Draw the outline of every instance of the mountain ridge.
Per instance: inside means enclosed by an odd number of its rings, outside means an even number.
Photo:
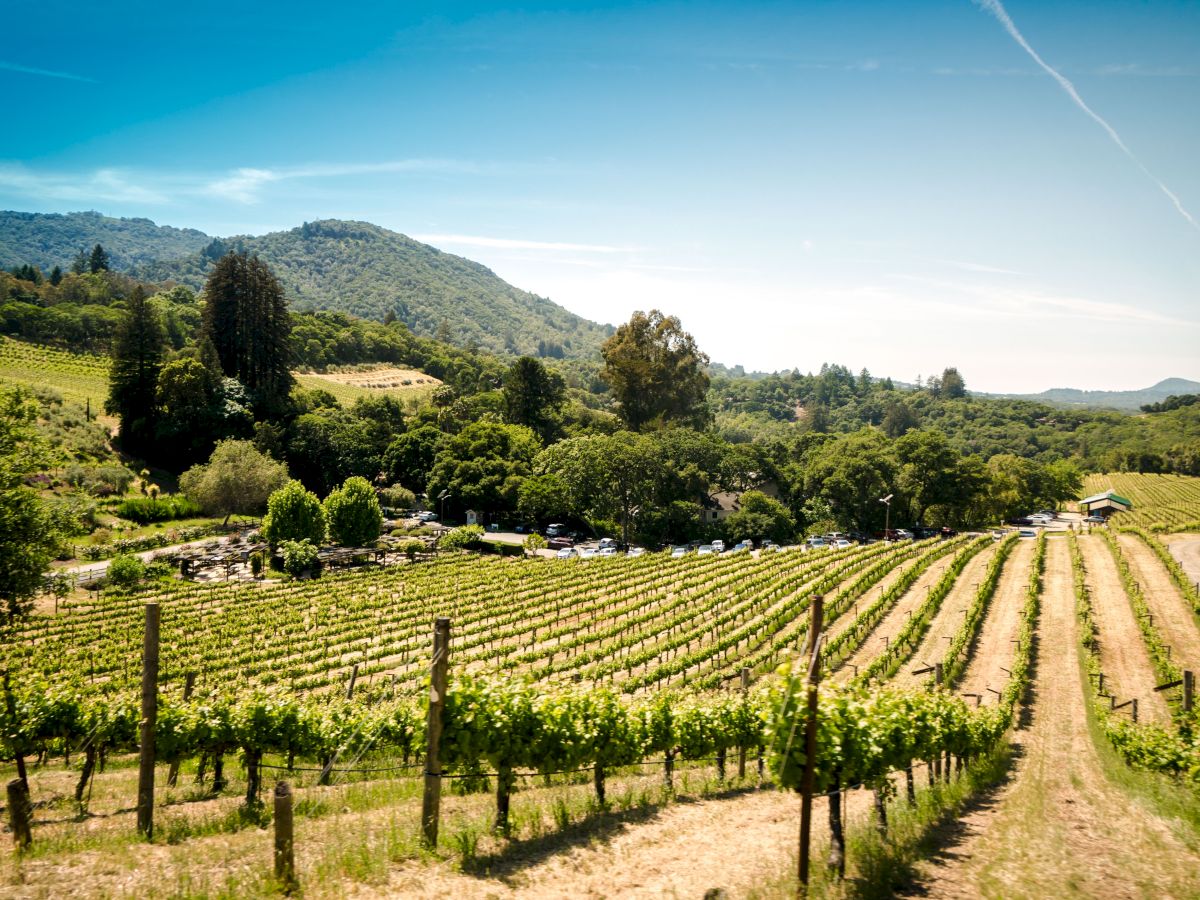
[[[196,230],[160,226],[147,219],[116,219],[95,213],[44,214],[0,211],[0,265],[35,264],[48,273],[55,264],[67,269],[79,250],[101,243],[109,253],[113,268],[152,282],[173,281],[200,290],[212,264],[231,248],[256,254],[272,268],[296,310],[337,310],[380,321],[392,314],[418,335],[443,338],[465,347],[477,347],[501,354],[593,359],[613,328],[587,320],[544,297],[513,287],[482,264],[443,251],[372,223],[330,219],[308,222],[291,229],[259,235],[213,237]]]

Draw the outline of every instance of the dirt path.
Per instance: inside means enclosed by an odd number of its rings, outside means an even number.
[[[1200,583],[1200,535],[1190,534],[1167,535],[1164,540],[1191,580],[1195,583]]]
[[[918,555],[903,562],[892,569],[876,584],[870,588],[842,615],[824,629],[828,641],[834,638],[852,625],[857,615],[857,610],[864,609],[874,602],[894,584],[905,571],[919,563],[922,555]]]
[[[953,559],[953,555],[948,555],[933,563],[900,598],[858,648],[831,676],[833,681],[846,682],[855,675],[856,667],[863,668],[885,652],[888,644],[909,620],[911,612],[915,612],[927,598],[928,591],[942,576],[945,569]]]
[[[1030,727],[1014,734],[1018,753],[1014,776],[996,795],[986,798],[945,836],[947,847],[918,867],[922,877],[910,896],[943,898],[1148,897],[1195,897],[1200,895],[1200,857],[1172,832],[1170,825],[1110,783],[1103,774],[1088,728],[1076,639],[1071,569],[1065,540],[1049,541]]]
[[[971,559],[956,580],[921,642],[912,656],[913,663],[920,661],[922,666],[942,661],[945,657],[950,641],[962,626],[964,614],[973,601],[978,584],[997,550],[998,543],[986,548]],[[899,688],[916,688],[929,682],[930,675],[915,676],[911,673],[915,665],[905,665],[893,676],[892,683]]]
[[[966,671],[960,683],[954,687],[957,694],[973,693],[981,695],[983,704],[996,703],[997,696],[988,689],[1001,690],[1008,677],[1001,669],[1010,667],[1014,648],[1013,642],[1018,634],[1030,567],[1036,544],[1030,540],[1021,540],[1006,560],[986,617]]]
[[[800,801],[791,793],[770,790],[672,805],[644,823],[618,827],[609,835],[552,852],[524,867],[515,861],[491,875],[472,875],[448,871],[431,871],[427,866],[406,866],[396,871],[380,891],[366,889],[355,896],[380,896],[480,898],[518,897],[527,898],[625,898],[702,897],[711,889],[722,889],[728,897],[744,896],[751,887],[777,877],[790,851],[794,853]]]
[[[1193,613],[1162,563],[1139,537],[1132,535],[1118,535],[1118,541],[1123,553],[1140,585],[1147,604],[1154,617],[1153,622],[1172,649],[1172,656],[1184,669],[1200,670],[1200,628]]]
[[[1156,683],[1154,670],[1131,606],[1120,580],[1118,569],[1103,538],[1096,536],[1081,536],[1078,541],[1085,565],[1099,637],[1101,663],[1108,691],[1116,696],[1118,704],[1137,696],[1139,703],[1139,721],[1166,724],[1171,718],[1162,694],[1153,692]]]

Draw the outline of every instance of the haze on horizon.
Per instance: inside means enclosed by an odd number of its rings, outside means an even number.
[[[840,364],[907,381],[956,365],[974,390],[1035,392],[1051,387],[1135,390],[1171,376],[1200,380],[1200,168],[1200,4],[980,2],[747,4],[455,4],[431,13],[389,4],[258,4],[236,16],[121,1],[90,17],[63,3],[19,1],[6,14],[13,40],[0,53],[0,85],[17,119],[0,151],[0,207],[53,213],[88,208],[226,235],[286,229],[321,217],[368,220],[484,263],[513,284],[546,296],[590,319],[615,323],[652,306],[676,314],[715,361],[761,370]]]

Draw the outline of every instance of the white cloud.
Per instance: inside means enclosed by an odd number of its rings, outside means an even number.
[[[261,200],[260,189],[267,184],[289,180],[351,177],[364,175],[396,173],[428,173],[481,174],[489,169],[477,163],[457,160],[415,158],[369,163],[322,163],[280,168],[241,168],[228,175],[205,183],[199,192],[221,197],[245,204],[257,203]]]
[[[127,171],[114,168],[105,168],[82,174],[36,173],[19,164],[0,164],[0,187],[32,198],[90,203],[97,201],[122,203],[129,202],[136,203],[161,204],[169,201],[169,197],[161,191],[132,181]]]
[[[618,246],[544,241],[455,234],[420,234],[411,236],[416,240],[435,245],[443,245],[562,252],[576,252],[610,254],[634,252],[636,248]]]
[[[1181,200],[1136,157],[1113,127],[1085,103],[1072,83],[1058,71],[1045,62],[1026,40],[1010,18],[1000,0],[975,0],[985,9],[992,13],[1009,34],[1042,69],[1054,79],[1080,109],[1103,128],[1110,138],[1118,147],[1171,201],[1179,213],[1190,225],[1200,230],[1200,225],[1182,204]]]
[[[90,83],[97,83],[95,79],[71,73],[26,66],[0,60],[0,69],[11,71],[24,74]]]

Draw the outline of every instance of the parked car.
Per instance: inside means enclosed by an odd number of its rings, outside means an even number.
[[[635,546],[630,548],[627,553],[627,556],[632,557],[638,557],[642,555],[646,552],[644,547]]]
[[[821,548],[826,546],[826,540],[822,537],[815,536],[807,539],[807,545],[811,548]]]
[[[1037,530],[1030,528],[1021,528],[1018,532],[1020,538],[1037,538]]]
[[[567,530],[567,526],[561,523],[552,523],[547,526],[545,533],[548,538],[551,538],[566,535]]]
[[[597,550],[590,548],[583,548],[578,551],[579,558],[584,559],[591,559],[596,557],[598,552]]]
[[[850,541],[844,538],[837,538],[831,545],[836,549],[845,549],[851,547],[852,545]]]
[[[618,550],[616,546],[608,546],[600,548],[597,552],[597,555],[601,557],[610,557],[618,555]]]
[[[689,548],[686,546],[677,546],[672,549],[671,554],[670,553],[671,558],[679,558],[685,556],[688,552]]]
[[[697,548],[697,555],[710,555],[716,552],[714,547],[710,544],[703,544]]]
[[[735,545],[731,552],[748,551],[753,549],[753,545],[751,541],[742,541]]]
[[[712,541],[711,545],[714,551],[720,553],[725,551],[725,542],[719,539]]]
[[[570,546],[560,548],[555,556],[560,559],[570,559],[576,556],[576,551]]]
[[[417,513],[416,518],[422,522],[428,522],[437,521],[438,518],[437,514],[431,511],[422,511]]]
[[[571,548],[574,546],[574,542],[571,538],[563,536],[556,536],[549,539],[547,543],[548,548],[558,550],[558,549]]]
[[[615,538],[606,537],[599,540],[598,547],[600,549],[611,548],[615,549],[618,547],[618,543]]]
[[[913,540],[914,536],[912,532],[906,529],[896,529],[895,532],[897,540]]]
[[[773,551],[778,551],[783,549],[772,540],[762,540],[760,547],[760,551],[764,552]]]
[[[1007,524],[1017,526],[1027,526],[1033,524],[1029,517],[1020,516],[1009,519]]]
[[[1103,516],[1092,514],[1083,519],[1084,522],[1095,524],[1103,524],[1107,521]]]

